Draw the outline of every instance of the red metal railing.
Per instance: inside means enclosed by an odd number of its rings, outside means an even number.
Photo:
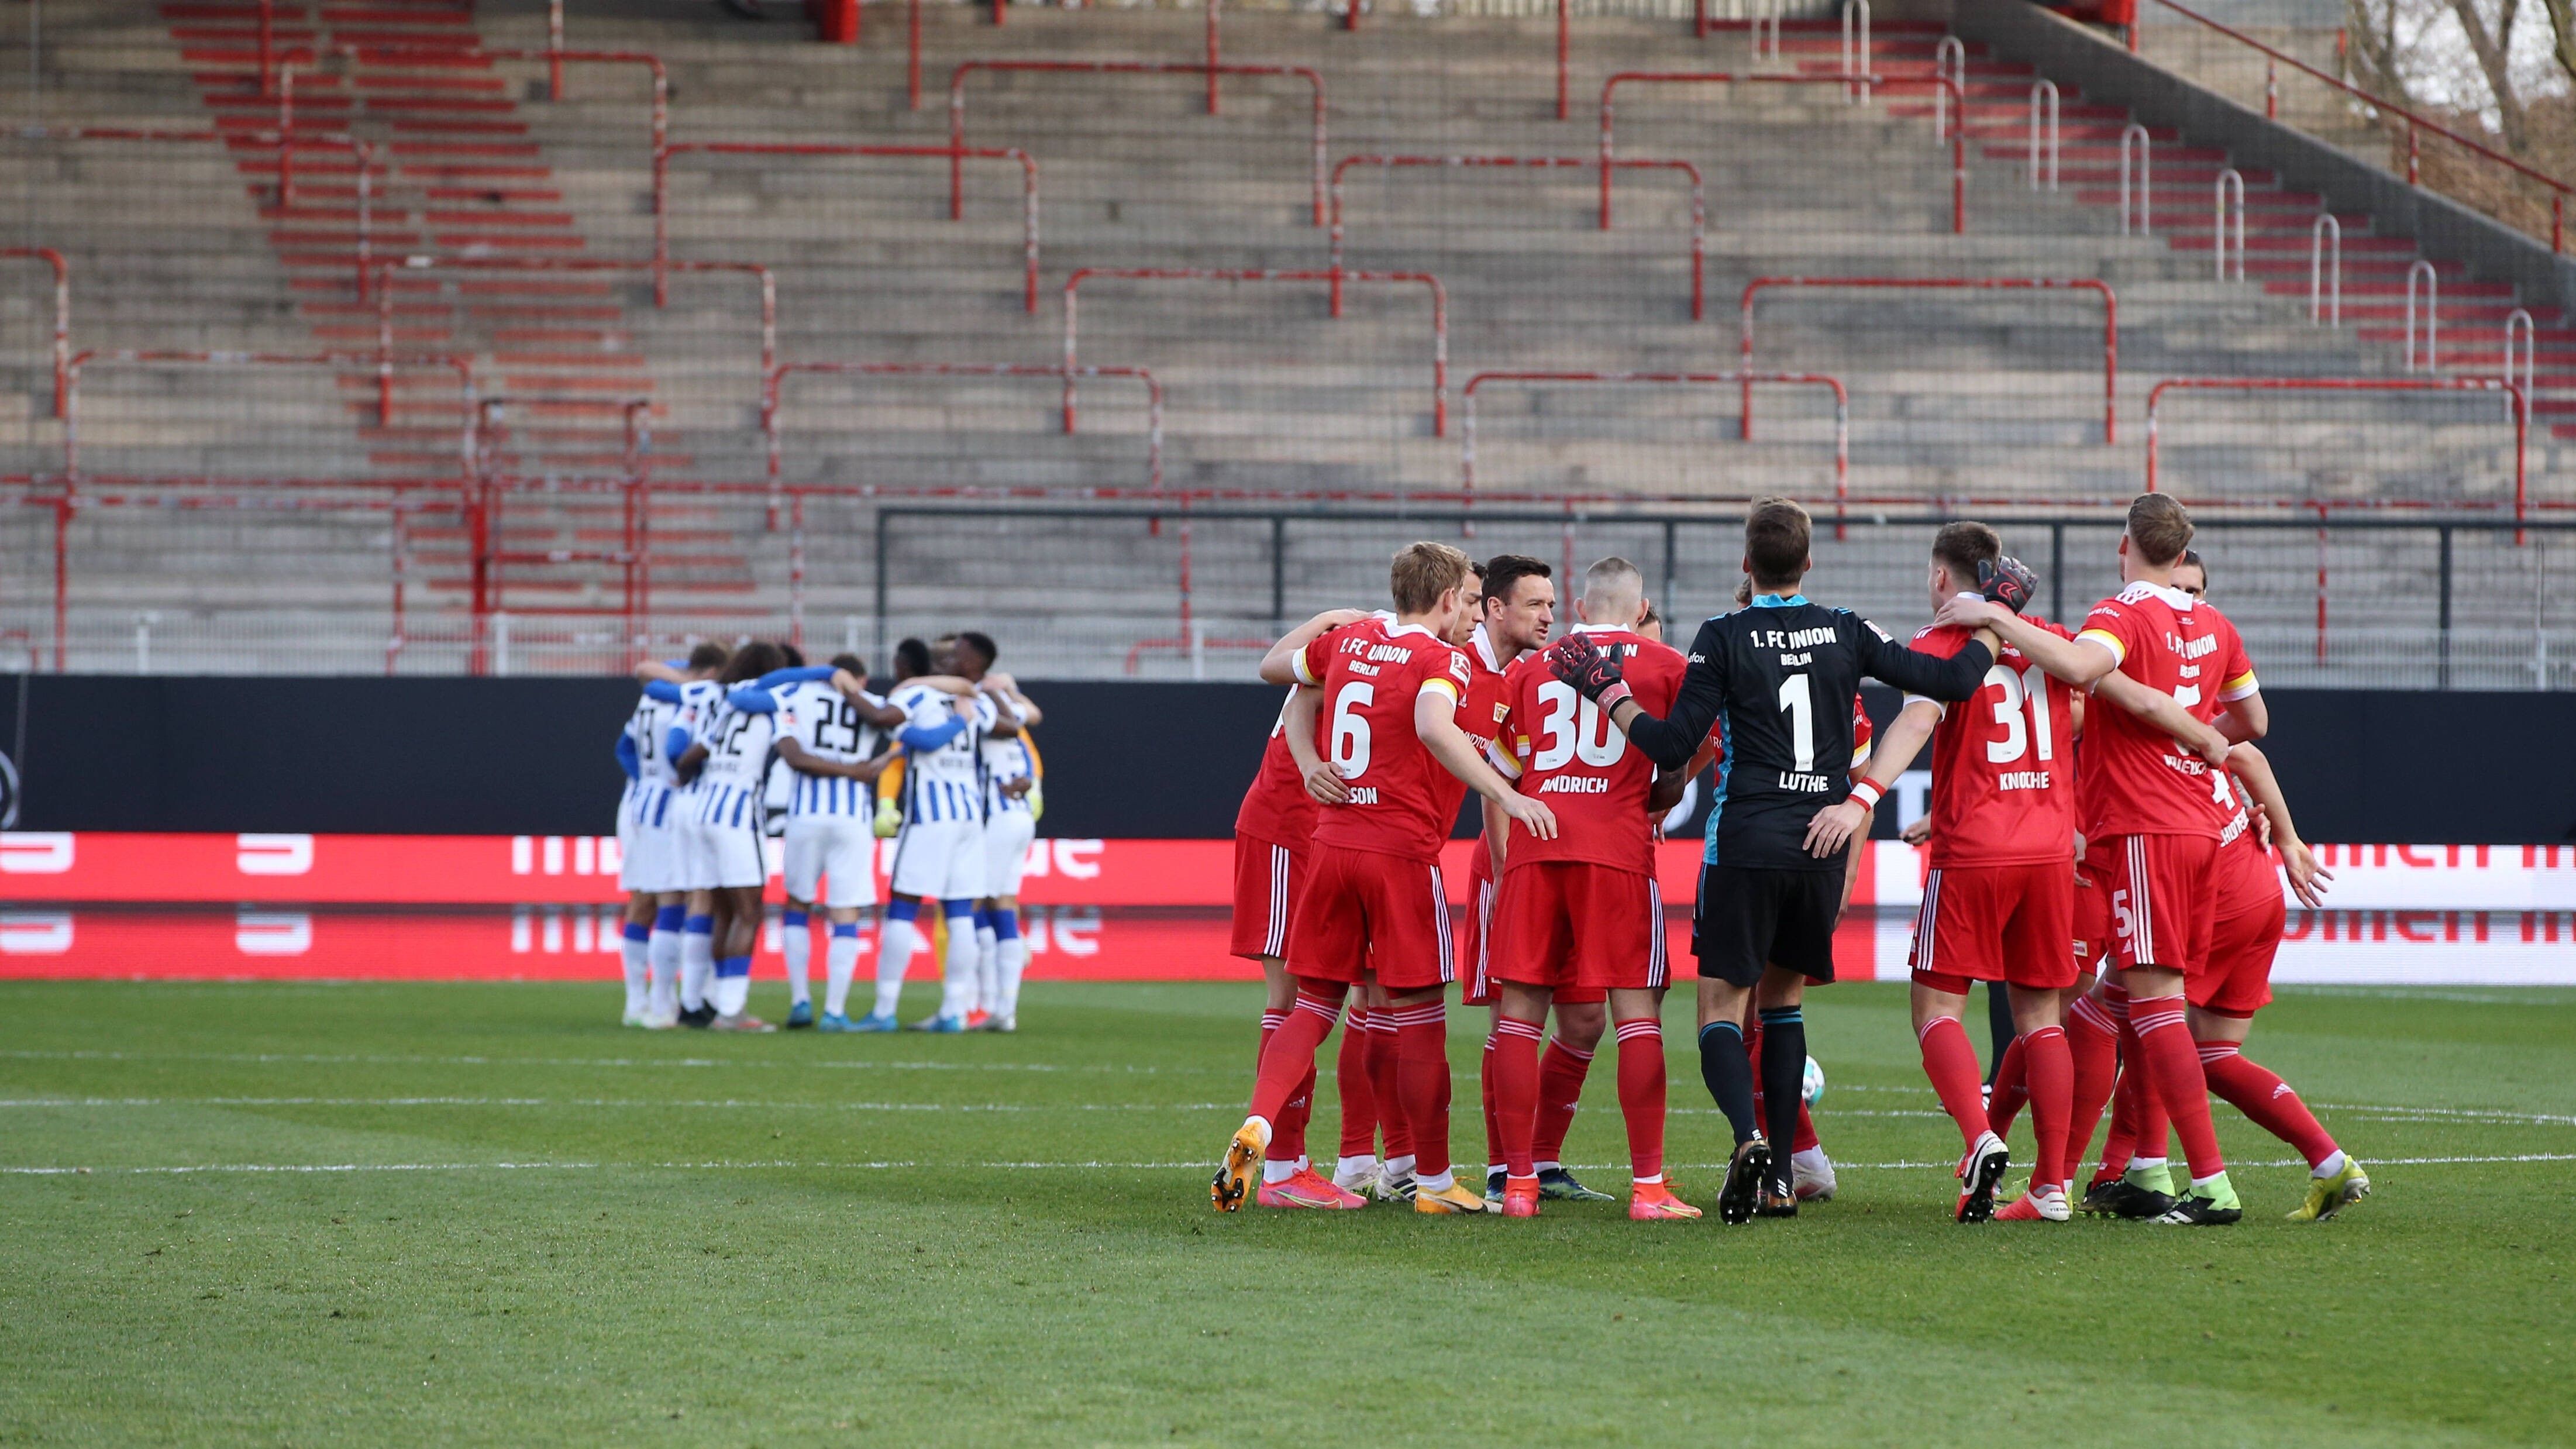
[[[667,273],[742,273],[756,278],[760,292],[760,366],[762,377],[776,364],[776,286],[774,274],[762,263],[682,260],[622,260],[587,258],[515,258],[417,256],[380,264],[377,286],[380,421],[390,422],[392,403],[390,376],[380,362],[392,354],[394,321],[392,273],[396,267],[412,273],[434,270],[509,271],[537,273],[650,273],[654,280],[657,306],[666,302]]]
[[[0,247],[0,258],[39,259],[49,265],[53,278],[54,322],[52,332],[53,416],[60,420],[66,414],[70,349],[70,271],[68,263],[58,250],[48,247]]]
[[[1040,176],[1037,162],[1019,147],[960,150],[941,146],[766,142],[689,142],[659,146],[655,154],[652,177],[656,261],[668,265],[668,161],[675,154],[764,155],[872,157],[934,157],[947,159],[954,168],[967,159],[1015,160],[1024,176],[1023,218],[1024,238],[1024,308],[1032,316],[1037,312],[1040,262]]]
[[[469,547],[469,673],[486,673],[494,617],[505,611],[503,567],[554,567],[584,563],[616,566],[620,572],[621,597],[618,606],[555,606],[536,611],[549,615],[616,615],[622,619],[630,657],[640,651],[650,594],[650,398],[631,398],[621,404],[625,425],[623,476],[615,481],[621,500],[620,546],[613,549],[512,550],[502,546],[506,502],[513,489],[489,469],[479,469],[464,492],[462,510]],[[493,445],[506,438],[505,408],[512,405],[567,401],[594,403],[599,400],[504,396],[483,400],[478,410],[477,443]],[[398,594],[393,648],[398,651],[403,641],[401,602]]]
[[[397,368],[436,366],[452,369],[458,376],[463,420],[460,426],[460,469],[470,477],[481,452],[474,433],[478,422],[471,359],[455,354],[396,355],[387,347],[377,352],[330,352],[303,354],[216,350],[85,350],[73,356],[68,366],[63,447],[65,488],[68,492],[80,482],[79,439],[80,384],[85,370],[99,366],[240,366],[374,368],[387,397]]]
[[[1193,531],[1189,499],[1185,496],[1179,503],[1178,544],[1178,632],[1173,638],[1140,640],[1128,650],[1123,670],[1130,675],[1137,673],[1141,656],[1146,652],[1168,650],[1195,654],[1206,649],[1268,649],[1270,643],[1255,639],[1210,639],[1203,637],[1194,622],[1193,603],[1194,586]]]
[[[1488,382],[1526,384],[1679,386],[1741,384],[1748,394],[1755,383],[1821,386],[1832,390],[1835,408],[1834,492],[1838,518],[1849,500],[1849,396],[1843,383],[1835,375],[1807,373],[1600,372],[1588,371],[1488,370],[1471,375],[1462,389],[1462,496],[1474,497],[1477,430],[1476,394],[1480,386]]]
[[[340,132],[303,134],[287,144],[288,134],[279,130],[225,131],[209,129],[115,128],[77,126],[20,126],[7,133],[24,140],[134,142],[265,146],[279,153],[280,183],[277,206],[284,213],[292,204],[291,154],[295,146],[350,150],[356,160],[356,290],[360,301],[365,299],[372,254],[372,197],[384,170],[377,145]]]
[[[1136,281],[1316,282],[1338,285],[1343,281],[1426,285],[1432,302],[1434,436],[1446,436],[1448,352],[1446,290],[1436,275],[1419,272],[1349,272],[1309,269],[1087,268],[1073,270],[1063,286],[1065,333],[1062,374],[1064,380],[1063,413],[1066,432],[1075,432],[1076,414],[1075,379],[1083,373],[1077,357],[1078,291],[1084,280],[1094,278]]]
[[[1747,284],[1740,300],[1740,363],[1745,372],[1752,368],[1754,348],[1753,320],[1756,295],[1763,290],[1787,288],[1974,290],[2084,290],[2099,293],[2105,307],[2103,352],[2104,356],[2105,444],[2116,442],[2116,403],[2118,336],[2117,296],[2109,284],[2099,279],[2002,278],[1758,277]],[[1752,400],[1749,382],[1743,394],[1743,436],[1751,438]]]
[[[1847,86],[1856,81],[1872,86],[1932,86],[1957,103],[1949,114],[1965,120],[1965,102],[1956,82],[1946,76],[1889,79],[1872,75],[1847,76],[1839,75],[1651,72],[1630,71],[1611,74],[1604,82],[1600,102],[1600,208],[1604,229],[1610,225],[1614,160],[1614,91],[1621,83],[1762,84]],[[1964,124],[1947,124],[1945,137],[1952,146],[1953,234],[1966,232],[1965,192],[1967,175]]]
[[[1062,380],[1067,376],[1063,367],[1033,364],[835,361],[785,363],[769,370],[763,393],[761,415],[767,446],[767,475],[774,481],[781,476],[780,392],[782,379],[791,374],[940,377],[1042,377]],[[1144,384],[1148,403],[1148,495],[1159,498],[1163,492],[1164,388],[1152,372],[1144,367],[1113,366],[1081,368],[1080,375],[1093,378],[1132,378]],[[1064,414],[1066,432],[1073,431],[1073,415],[1069,408]]]
[[[978,59],[962,62],[953,69],[949,88],[950,150],[961,157],[965,152],[965,80],[974,71],[1088,74],[1205,74],[1209,79],[1212,111],[1215,79],[1219,75],[1297,77],[1309,83],[1312,95],[1311,159],[1312,225],[1326,225],[1327,107],[1324,79],[1314,68],[1296,65],[1139,61],[1068,61]],[[962,216],[962,168],[956,160],[951,163],[951,216]]]
[[[2148,392],[2145,490],[2159,491],[2159,403],[2168,390],[2260,392],[2283,391],[2379,392],[2484,392],[2505,394],[2514,431],[2514,517],[2518,524],[2528,518],[2527,462],[2530,400],[2520,385],[2505,379],[2480,377],[2378,378],[2173,378],[2160,381]],[[2523,541],[2523,533],[2516,531],[2517,546]]]
[[[2277,76],[2277,68],[2284,65],[2405,123],[2408,157],[2406,180],[2410,186],[2420,186],[2419,133],[2429,132],[2492,164],[2548,188],[2552,194],[2551,244],[2553,252],[2564,251],[2566,201],[2576,186],[2496,151],[2411,110],[2358,87],[2171,0],[2155,0],[2165,8],[2267,57],[2267,76]],[[2267,114],[2277,119],[2277,88],[2267,78]],[[2130,48],[2138,49],[2139,27],[2129,27]]]
[[[1335,317],[1342,315],[1342,288],[1339,280],[1344,270],[1345,211],[1344,174],[1351,166],[1552,169],[1587,169],[1601,164],[1596,157],[1521,157],[1497,155],[1351,155],[1336,161],[1330,178],[1330,259],[1335,278],[1330,309]],[[1691,315],[1694,321],[1704,318],[1704,287],[1706,208],[1704,183],[1699,166],[1685,159],[1622,159],[1612,164],[1629,168],[1678,170],[1688,177],[1691,190]]]

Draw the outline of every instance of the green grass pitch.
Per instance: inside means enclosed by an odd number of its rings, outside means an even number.
[[[1788,1224],[1631,1224],[1617,1205],[1551,1205],[1539,1221],[1209,1211],[1204,1180],[1246,1094],[1258,992],[1247,985],[1033,985],[1014,1038],[722,1037],[618,1030],[615,986],[31,983],[0,986],[0,1443],[670,1444],[1288,1442],[1921,1444],[2568,1443],[2576,1409],[2576,1247],[2566,1188],[2576,1147],[2576,991],[2292,990],[2260,1022],[2250,1053],[2292,1079],[2376,1178],[2377,1195],[2323,1227],[2283,1223],[2303,1180],[2278,1144],[2220,1108],[2249,1220],[2233,1230],[1951,1224],[1946,1162],[1958,1147],[1919,1073],[1900,986],[1840,986],[1811,1001],[1811,1037],[1832,1081],[1819,1126],[1842,1171],[1842,1196]],[[1721,1146],[1678,1001],[1670,1015],[1676,1176],[1708,1202]],[[1606,1044],[1568,1153],[1614,1187],[1624,1153]],[[1473,1079],[1481,1011],[1452,1017],[1462,1157],[1481,1155]]]

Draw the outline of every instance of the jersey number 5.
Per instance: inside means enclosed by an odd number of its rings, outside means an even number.
[[[1345,684],[1335,699],[1331,721],[1331,761],[1338,776],[1348,781],[1364,774],[1370,762],[1371,746],[1368,719],[1356,711],[1374,702],[1374,685],[1367,682],[1351,681]]]
[[[1531,762],[1534,769],[1554,772],[1579,756],[1584,764],[1603,770],[1617,763],[1625,753],[1626,735],[1615,729],[1593,702],[1580,697],[1571,685],[1558,680],[1541,684],[1538,694],[1543,710],[1540,727],[1545,740]]]

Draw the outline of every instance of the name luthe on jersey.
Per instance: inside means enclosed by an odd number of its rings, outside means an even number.
[[[1605,794],[1609,792],[1610,780],[1603,776],[1581,776],[1559,775],[1543,780],[1538,788],[1538,793],[1570,793]]]
[[[1784,791],[1806,793],[1824,793],[1832,788],[1830,780],[1825,775],[1784,772],[1779,775],[1779,788]]]

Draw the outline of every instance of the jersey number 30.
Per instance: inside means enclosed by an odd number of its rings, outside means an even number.
[[[1586,765],[1606,770],[1625,755],[1626,736],[1615,728],[1592,701],[1580,698],[1572,686],[1559,680],[1542,683],[1537,694],[1543,709],[1540,725],[1543,741],[1532,761],[1532,768],[1542,771],[1556,771],[1578,757]]]

